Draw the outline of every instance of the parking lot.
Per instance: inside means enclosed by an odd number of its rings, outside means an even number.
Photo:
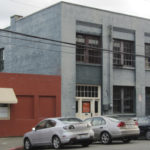
[[[127,144],[125,144],[119,141],[115,141],[111,144],[107,145],[104,145],[100,143],[95,143],[91,145],[88,147],[84,148],[79,145],[70,146],[66,146],[63,148],[61,149],[74,150],[78,150],[76,149],[81,150],[81,149],[86,150],[101,150],[99,149],[106,150],[149,150],[150,148],[150,141],[144,140],[134,140]],[[0,150],[16,150],[13,148],[21,147],[22,145],[22,137],[13,137],[9,138],[0,138]],[[49,150],[53,148],[51,148],[40,148],[37,150]]]

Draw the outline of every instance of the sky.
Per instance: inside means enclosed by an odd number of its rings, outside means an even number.
[[[64,0],[62,1],[79,4],[86,6],[88,6],[105,10],[108,10],[116,12],[130,15],[135,16],[137,16],[150,19],[150,0]],[[10,17],[14,15],[19,15],[24,16],[24,17],[29,15],[40,10],[50,6],[56,3],[60,2],[60,0],[0,0],[0,29],[4,28],[10,25]]]

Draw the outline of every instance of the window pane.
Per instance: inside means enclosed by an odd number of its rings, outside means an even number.
[[[114,40],[113,47],[113,52],[114,50],[113,57],[113,64],[116,65],[121,65],[121,41],[117,40]]]
[[[98,101],[95,101],[95,113],[98,113]]]
[[[84,86],[80,85],[81,86],[77,85],[76,88],[77,92],[76,90],[76,96],[79,97],[98,97],[98,87],[96,86],[86,86],[82,85]]]
[[[100,118],[94,118],[92,124],[94,126],[98,126],[102,124],[102,119]]]
[[[135,98],[134,87],[127,87],[117,86],[113,88],[113,109],[114,113],[134,113],[134,100]]]
[[[134,67],[135,65],[135,55],[134,46],[134,42],[130,41],[120,40],[114,39],[113,48],[113,63],[114,65]]]
[[[78,113],[78,101],[76,101],[76,113]]]
[[[147,69],[150,69],[150,44],[145,44],[145,65]]]
[[[113,87],[113,109],[114,113],[121,113],[121,88],[119,87]]]
[[[135,58],[134,47],[134,43],[130,41],[123,41],[123,45],[124,51],[123,49],[124,55],[124,59],[123,57],[124,61],[124,65],[127,66],[134,66],[135,62],[134,64]]]
[[[4,48],[0,48],[0,70],[1,72],[4,68],[4,63],[3,52]]]
[[[130,87],[124,87],[124,112],[127,113],[133,113],[134,112],[133,109],[134,95],[134,88]]]
[[[0,104],[0,119],[9,119],[9,105],[7,104]]]
[[[76,60],[79,61],[84,62],[85,58],[85,37],[82,35],[77,35],[76,40],[76,45],[77,43],[76,50]]]
[[[76,41],[77,46],[76,47],[76,61],[81,62],[88,63],[97,64],[101,64],[101,44],[100,40],[101,42],[101,37],[95,36],[90,36],[82,34],[77,34]]]

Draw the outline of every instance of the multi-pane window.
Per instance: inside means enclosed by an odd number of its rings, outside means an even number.
[[[119,66],[123,66],[134,67],[135,65],[135,57],[134,42],[130,41],[120,40],[114,39],[113,48],[113,63],[116,67],[117,65]]]
[[[98,86],[91,86],[77,85],[76,88],[76,97],[98,97]]]
[[[0,120],[8,120],[10,117],[10,108],[8,104],[0,104]]]
[[[150,87],[146,87],[146,115],[150,115]]]
[[[146,69],[150,69],[150,44],[145,44],[145,63]]]
[[[77,62],[81,62],[95,64],[101,64],[101,37],[99,36],[92,36],[81,34],[77,34],[76,39],[76,45],[77,43],[76,50],[76,60]]]
[[[134,87],[124,87],[117,86],[113,87],[113,109],[114,113],[134,113],[134,101],[135,97],[134,92]]]
[[[4,68],[4,63],[3,56],[3,52],[4,48],[0,48],[0,70],[1,72]]]

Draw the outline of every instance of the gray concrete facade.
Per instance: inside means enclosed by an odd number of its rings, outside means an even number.
[[[102,58],[102,65],[81,64],[76,62],[76,50],[75,46],[70,46],[63,44],[54,45],[54,43],[50,44],[44,44],[50,41],[41,40],[37,43],[30,40],[39,40],[10,34],[7,35],[15,37],[10,39],[0,37],[1,46],[5,47],[4,53],[5,61],[5,65],[4,72],[19,73],[48,74],[57,75],[61,75],[62,80],[61,83],[61,106],[62,116],[75,116],[75,98],[76,84],[85,84],[100,85],[102,90],[101,100],[102,98],[102,109],[105,105],[109,105],[109,109],[103,110],[103,114],[113,114],[113,86],[128,86],[135,87],[135,111],[132,115],[142,116],[145,115],[145,88],[150,86],[150,70],[145,69],[145,57],[136,57],[135,66],[134,68],[130,68],[126,67],[122,68],[117,68],[113,66],[113,55],[111,52],[113,49],[113,38],[134,41],[135,43],[135,54],[140,55],[145,55],[145,43],[150,43],[150,20],[142,18],[106,11],[63,2],[62,2],[40,11],[36,13],[16,21],[12,19],[10,27],[7,29],[14,31],[57,40],[76,44],[76,33],[84,33],[94,35],[98,35],[102,37],[102,41],[103,49],[110,50],[110,52],[103,51]],[[18,44],[18,38],[25,38],[30,41],[20,40]],[[10,43],[10,45],[5,44],[3,43]],[[0,34],[6,34],[5,32]]]

